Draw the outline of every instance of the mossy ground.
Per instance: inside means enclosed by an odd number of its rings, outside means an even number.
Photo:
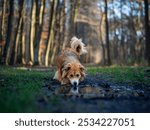
[[[104,68],[100,67],[89,67],[88,69],[88,73],[91,75],[100,74],[102,77],[103,78],[111,82],[114,82],[118,84],[126,84],[131,85],[137,83],[142,83],[146,85],[150,85],[150,67],[102,67]]]

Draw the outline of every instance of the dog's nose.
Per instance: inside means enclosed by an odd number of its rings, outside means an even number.
[[[77,82],[74,82],[73,85],[76,86],[77,86]]]

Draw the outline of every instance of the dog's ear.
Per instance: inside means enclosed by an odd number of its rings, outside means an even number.
[[[80,81],[83,81],[87,74],[83,71],[81,71],[81,76]]]
[[[69,63],[63,67],[62,70],[63,71],[69,71],[71,67],[71,64]]]
[[[85,71],[85,67],[81,65],[80,64],[80,68],[81,72]]]
[[[85,67],[81,65],[80,64],[81,75],[81,79],[79,80],[83,81],[85,76],[86,76],[85,69]]]
[[[64,78],[67,74],[71,67],[71,64],[69,63],[63,67],[62,70],[62,78]]]

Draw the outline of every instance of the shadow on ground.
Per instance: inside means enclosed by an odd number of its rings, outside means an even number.
[[[143,84],[133,84],[133,86],[129,86],[125,84],[123,85],[118,85],[114,83],[109,82],[102,79],[100,74],[96,74],[98,75],[91,76],[87,76],[85,80],[84,81],[80,83],[80,94],[78,95],[69,95],[67,92],[62,94],[56,92],[61,88],[60,83],[52,79],[46,78],[44,83],[38,96],[37,106],[38,106],[40,112],[66,112],[64,113],[73,112],[71,113],[80,112],[82,113],[87,112],[108,112],[106,113],[113,112],[124,112],[134,112],[132,113],[141,112],[150,112],[150,86],[147,86]]]

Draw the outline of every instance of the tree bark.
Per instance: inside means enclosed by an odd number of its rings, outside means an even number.
[[[14,0],[10,0],[9,3],[10,11],[9,9],[8,23],[6,34],[7,34],[6,42],[3,53],[3,58],[2,63],[6,64],[7,66],[9,63],[9,59],[10,61],[9,57],[10,59],[10,47],[11,39],[12,29],[13,23],[12,25],[13,21],[12,23],[13,19],[14,5]]]
[[[76,26],[75,22],[76,24],[77,15],[78,15],[79,1],[78,0],[74,1],[75,0],[70,0],[70,29],[69,33],[70,31],[69,35],[70,33],[69,42],[72,36],[73,37],[74,36],[77,29],[76,30]]]
[[[3,10],[4,0],[3,0],[1,1],[0,2],[0,15],[1,13],[0,22],[0,40],[4,39],[2,37],[2,25],[1,27],[2,23],[3,15]],[[0,52],[1,54],[1,50]]]
[[[20,1],[19,7],[20,5],[19,9],[20,7],[19,12],[20,12],[19,15],[19,21],[17,27],[17,31],[14,42],[14,57],[13,64],[16,64],[17,62],[18,48],[20,40],[21,32],[21,30],[23,19],[24,14],[23,16],[24,10],[23,12],[24,8],[23,10],[24,6],[23,8],[24,2],[24,0],[20,0],[19,3]]]
[[[25,57],[25,38],[24,25],[24,20],[23,18],[22,27],[22,32],[21,30],[22,36],[22,47],[21,45],[22,49],[22,52],[21,61],[24,66],[26,64]]]
[[[2,14],[1,27],[0,26],[1,30],[0,29],[1,32],[1,39],[4,39],[4,35],[5,25],[5,18],[6,12],[7,0],[3,0],[3,3]]]
[[[64,41],[65,37],[66,28],[65,27],[66,20],[65,9],[65,0],[63,0],[61,12],[60,17],[60,28],[59,37],[61,42],[59,46],[58,47],[57,51],[60,52],[63,46]]]
[[[74,9],[75,7],[74,12],[74,16],[73,20],[74,24],[74,35],[78,35],[77,32],[77,26],[76,21],[78,16],[79,4],[79,0],[77,0],[75,1],[75,5]]]
[[[110,53],[109,40],[109,28],[107,15],[107,11],[108,9],[107,4],[107,0],[105,0],[105,21],[106,35],[106,40],[107,54],[107,64],[108,66],[111,65]]]
[[[56,2],[58,1],[54,0],[52,2],[50,14],[50,24],[49,31],[48,42],[46,50],[45,61],[45,66],[48,66],[49,64],[49,55],[52,42],[54,39],[54,27],[55,17],[55,13],[56,9],[55,11],[57,3]]]
[[[149,66],[150,64],[150,31],[149,16],[149,5],[148,0],[144,0],[144,4],[145,8],[144,7],[145,11],[145,39],[146,37],[145,42],[145,57],[148,63]]]
[[[103,60],[104,64],[103,62],[104,66],[106,64],[105,55],[105,46],[103,40],[102,32],[103,32],[102,28],[102,24],[104,17],[103,16],[103,12],[101,12],[100,15],[101,18],[100,19],[99,32],[100,30],[100,36],[99,36],[102,48],[103,58]]]
[[[31,25],[30,38],[30,60],[32,63],[33,65],[34,63],[34,45],[35,31],[36,17],[36,1],[34,0],[32,0],[32,7],[31,20]]]
[[[37,54],[37,59],[34,61],[38,61],[38,64],[41,65],[42,63],[41,59],[41,55],[39,53],[39,49],[41,39],[42,31],[43,24],[44,18],[45,4],[45,0],[42,0],[41,3],[39,17],[39,30],[37,40],[37,48],[38,50],[35,52],[37,52],[36,56]]]

